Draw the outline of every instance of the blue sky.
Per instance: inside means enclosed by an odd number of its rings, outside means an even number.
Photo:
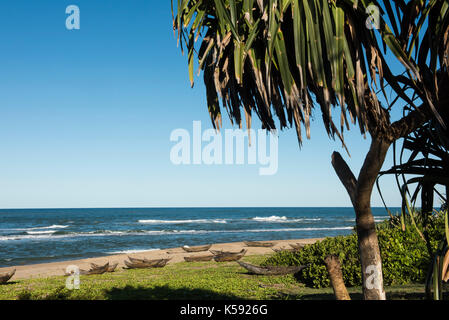
[[[369,137],[366,141],[355,127],[345,136],[352,158],[344,154],[340,143],[328,139],[317,111],[312,126],[312,138],[299,149],[294,128],[281,132],[279,142],[279,170],[275,176],[258,176],[258,165],[231,166],[173,166],[168,155],[174,143],[169,140],[171,131],[180,127],[191,131],[193,120],[202,121],[203,130],[211,127],[201,78],[196,78],[195,89],[190,88],[185,57],[176,46],[171,19],[170,1],[115,1],[90,1],[19,0],[0,3],[0,60],[2,64],[0,75],[0,208],[103,207],[253,206],[352,206],[331,165],[331,155],[334,150],[341,151],[350,166],[357,174],[369,146]],[[78,5],[81,12],[81,29],[68,31],[65,27],[65,8],[72,4]],[[385,178],[383,185],[386,200],[390,206],[400,205],[400,197],[392,179]],[[376,191],[373,197],[373,206],[382,206]],[[224,127],[231,128],[229,121],[224,118]],[[385,168],[392,164],[389,154]]]

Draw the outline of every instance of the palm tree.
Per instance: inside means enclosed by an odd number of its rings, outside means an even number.
[[[337,137],[344,145],[344,129],[350,130],[350,122],[358,127],[362,135],[370,134],[371,145],[357,179],[338,152],[332,154],[332,164],[350,197],[355,211],[365,299],[385,299],[380,254],[370,202],[372,190],[388,150],[394,141],[406,136],[433,118],[443,129],[449,121],[442,114],[449,101],[449,5],[447,1],[435,0],[385,1],[349,0],[179,0],[175,4],[172,0],[174,28],[183,51],[187,51],[189,75],[192,87],[194,82],[194,69],[197,64],[202,72],[207,93],[207,103],[213,126],[218,130],[221,125],[221,108],[225,108],[232,122],[242,125],[242,110],[249,128],[254,111],[264,127],[271,130],[276,129],[275,118],[279,121],[279,129],[295,126],[300,146],[303,134],[310,138],[310,117],[313,109],[319,107],[327,133],[332,138]],[[394,121],[389,120],[393,109],[403,110],[403,117]],[[339,124],[334,120],[332,110],[339,108]],[[401,66],[389,67],[398,61]]]

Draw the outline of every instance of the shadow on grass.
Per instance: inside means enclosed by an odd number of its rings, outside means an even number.
[[[221,294],[213,291],[201,289],[179,288],[175,289],[167,286],[159,286],[152,288],[127,286],[123,288],[113,288],[104,292],[106,299],[115,300],[237,300],[242,299],[238,296],[227,294]]]
[[[1,286],[6,286],[13,285],[19,283],[16,281],[11,281],[1,284],[0,285]]]

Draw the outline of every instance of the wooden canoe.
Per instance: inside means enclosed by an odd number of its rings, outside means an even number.
[[[241,261],[237,261],[238,264],[244,268],[250,272],[250,273],[260,275],[279,275],[296,274],[308,266],[268,266],[264,267],[252,265]]]
[[[184,260],[187,262],[193,262],[208,261],[212,260],[214,257],[214,255],[206,255],[202,256],[198,256],[184,257]]]
[[[299,251],[298,249],[286,248],[281,248],[277,249],[271,248],[273,251],[277,253],[285,251],[288,252],[295,252]]]
[[[272,247],[276,244],[272,242],[268,242],[252,241],[247,241],[245,242],[244,242],[247,247],[265,247],[267,248]]]
[[[191,247],[187,246],[183,246],[182,249],[187,252],[199,252],[208,251],[211,247],[213,245],[206,245],[202,246]]]
[[[124,263],[128,269],[148,268],[150,268],[154,265],[148,263],[142,262],[132,262],[125,260],[124,259]]]
[[[111,273],[115,271],[115,270],[118,265],[118,263],[115,263],[111,265],[110,264],[108,269],[107,272]],[[91,263],[91,267],[95,269],[98,268],[102,267],[101,266],[94,263]]]
[[[141,259],[142,258],[135,258],[128,256],[129,261],[132,263],[147,263],[151,260],[149,260],[145,258]],[[155,261],[154,259],[153,261]]]
[[[4,284],[11,279],[14,275],[16,271],[16,269],[12,270],[11,272],[7,273],[0,273],[0,284]]]
[[[172,258],[168,259],[163,259],[149,260],[145,259],[142,261],[135,261],[135,260],[130,262],[125,260],[124,262],[126,266],[130,269],[143,268],[160,268],[165,266],[171,259]],[[142,259],[138,259],[136,260],[140,260]]]
[[[97,275],[102,274],[108,272],[109,268],[109,262],[102,266],[95,265],[97,266],[95,267],[91,266],[91,269],[89,270],[84,270],[80,269],[80,274],[83,275]]]
[[[243,249],[239,252],[231,252],[220,250],[209,250],[209,252],[211,252],[214,256],[226,254],[227,255],[233,255],[241,253],[245,251],[245,252],[248,250],[244,249]]]
[[[166,266],[167,264],[171,259],[172,258],[167,258],[169,259],[161,259],[161,261],[160,261],[154,265],[154,268],[161,268]]]
[[[292,248],[296,250],[300,250],[304,248],[305,245],[298,243],[296,244],[289,244]]]
[[[236,253],[228,252],[223,252],[220,254],[214,256],[214,260],[217,262],[224,262],[235,261],[239,260],[245,255],[247,251],[246,249],[242,249],[242,251]]]

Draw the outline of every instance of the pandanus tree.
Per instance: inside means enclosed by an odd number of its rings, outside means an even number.
[[[403,139],[401,148],[397,148],[394,142],[393,167],[380,173],[377,181],[378,188],[382,196],[379,184],[380,178],[384,175],[394,175],[402,198],[402,214],[400,218],[392,217],[391,222],[395,223],[405,229],[407,219],[411,221],[413,227],[427,246],[429,255],[432,259],[428,271],[426,282],[426,294],[429,299],[442,299],[443,293],[442,281],[449,281],[449,219],[447,210],[449,189],[449,131],[441,128],[435,120],[431,120]],[[441,239],[435,239],[438,243],[431,243],[431,234],[441,220],[441,215],[445,215],[445,232],[446,236]],[[422,201],[420,210],[415,210],[418,199]],[[433,209],[440,204],[441,211]],[[434,200],[439,198],[439,204]]]
[[[332,163],[352,202],[355,212],[362,272],[364,299],[385,299],[380,255],[374,220],[371,209],[371,195],[377,176],[381,169],[388,151],[393,142],[408,135],[433,118],[444,129],[448,120],[441,114],[449,101],[449,13],[447,1],[433,0],[429,1],[301,0],[179,0],[172,3],[174,28],[182,50],[187,52],[190,81],[194,85],[194,70],[197,65],[203,76],[207,95],[207,104],[213,126],[220,130],[223,107],[227,112],[232,122],[242,126],[243,114],[249,128],[254,112],[264,128],[272,130],[295,126],[300,146],[303,141],[303,134],[310,139],[310,118],[314,109],[319,108],[328,136],[340,139],[344,147],[344,130],[350,130],[351,124],[358,127],[361,134],[370,136],[370,147],[357,179],[338,151],[332,155]],[[404,114],[393,120],[393,114]]]

